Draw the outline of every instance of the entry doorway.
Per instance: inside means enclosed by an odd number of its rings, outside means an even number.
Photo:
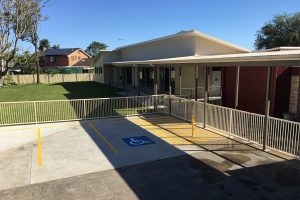
[[[160,68],[160,76],[160,90],[163,92],[169,92],[169,83],[170,81],[171,88],[171,92],[174,93],[175,93],[175,68],[173,67],[162,67],[164,68]]]
[[[127,85],[128,84],[132,84],[132,68],[131,67],[127,67],[126,70]]]

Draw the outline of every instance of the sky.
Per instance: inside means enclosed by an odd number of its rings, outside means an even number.
[[[40,29],[40,38],[48,38],[51,44],[60,44],[60,48],[65,48],[78,47],[84,49],[93,41],[97,41],[102,42],[108,45],[108,49],[112,50],[118,47],[160,37],[176,33],[183,30],[190,30],[194,29],[216,37],[248,49],[254,49],[255,34],[264,24],[272,19],[275,14],[292,13],[300,11],[300,0],[105,0],[50,0],[43,12],[48,17],[47,21],[42,22]]]

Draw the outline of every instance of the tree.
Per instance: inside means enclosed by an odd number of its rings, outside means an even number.
[[[86,52],[92,56],[93,57],[95,57],[100,51],[101,50],[105,50],[108,46],[106,44],[94,41],[95,42],[93,42],[87,47]]]
[[[60,45],[58,44],[53,45],[51,48],[54,49],[60,49]]]
[[[39,73],[40,75],[39,58],[39,34],[38,34],[40,23],[42,20],[46,20],[46,16],[45,18],[41,13],[42,8],[44,7],[47,0],[28,0],[28,4],[30,5],[30,20],[31,22],[27,32],[26,33],[25,37],[22,39],[31,43],[34,47],[35,51],[34,56],[35,54],[35,60],[37,79],[37,83],[40,83],[40,78]]]
[[[42,39],[41,41],[40,39],[39,45],[39,49],[40,51],[44,51],[51,48],[50,43],[48,39]]]
[[[16,62],[16,55],[20,50],[18,46],[19,41],[25,36],[28,31],[31,21],[31,5],[28,0],[0,0],[0,86],[3,86],[4,77],[7,73],[9,69],[15,66]]]
[[[300,46],[300,12],[297,12],[297,13],[289,15],[285,14],[281,15],[275,15],[271,22],[266,23],[258,32],[257,31],[255,45],[256,49],[265,49],[283,46]]]
[[[30,51],[25,51],[23,54],[19,55],[17,55],[17,58],[16,67],[20,68],[22,71],[22,73],[29,74],[35,74],[36,72],[35,59],[35,55],[29,52]]]

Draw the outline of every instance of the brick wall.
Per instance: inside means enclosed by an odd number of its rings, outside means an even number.
[[[77,65],[78,67],[78,63],[83,60],[87,60],[89,57],[85,54],[79,50],[78,50],[74,52],[68,56],[69,62],[69,66],[72,66]]]
[[[290,100],[289,107],[289,111],[293,113],[299,113],[300,111],[300,75],[292,75],[291,80]]]
[[[67,56],[45,56],[44,61],[45,62],[40,62],[40,67],[52,67],[63,66],[67,66],[69,65],[69,61]],[[50,57],[55,57],[55,62],[50,62]]]

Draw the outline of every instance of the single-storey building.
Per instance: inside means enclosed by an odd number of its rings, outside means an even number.
[[[149,94],[167,93],[179,95],[186,95],[199,100],[204,97],[207,99],[212,96],[218,96],[222,97],[222,105],[252,112],[261,113],[265,113],[267,106],[272,116],[282,117],[284,113],[290,112],[299,113],[300,109],[300,104],[299,79],[299,74],[297,66],[300,66],[300,48],[294,47],[293,48],[285,47],[253,52],[235,45],[197,31],[193,30],[180,32],[172,35],[147,41],[118,48],[112,51],[102,51],[95,59],[92,65],[95,69],[95,81],[122,87],[128,91],[133,91],[138,95],[142,93]],[[294,88],[298,88],[296,92]]]
[[[158,93],[169,93],[169,80],[173,94],[190,95],[195,96],[195,85],[194,81],[195,71],[194,67],[186,67],[183,65],[162,65],[155,68],[149,63],[137,66],[131,62],[156,59],[174,58],[194,56],[207,55],[217,55],[243,53],[250,52],[248,50],[197,31],[193,30],[191,31],[185,31],[172,35],[122,47],[112,51],[103,51],[96,57],[92,66],[104,68],[99,70],[95,69],[95,75],[96,81],[123,87],[127,84],[127,88],[136,89],[139,85],[139,90],[146,94],[154,94],[153,87],[154,76],[158,76]],[[210,68],[211,73],[210,84],[210,89],[217,93],[221,91],[221,67]],[[198,72],[199,76],[198,92],[200,96],[204,94],[204,68],[199,68]],[[181,81],[179,75],[181,71]]]

